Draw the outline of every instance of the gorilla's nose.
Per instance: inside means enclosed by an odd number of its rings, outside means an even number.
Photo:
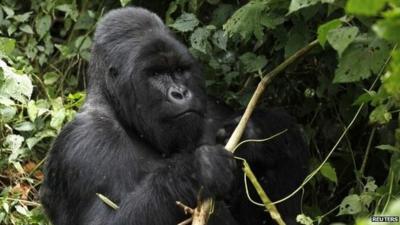
[[[172,102],[176,104],[185,104],[189,103],[192,98],[192,94],[191,93],[187,88],[181,87],[170,87],[168,91],[168,99]]]

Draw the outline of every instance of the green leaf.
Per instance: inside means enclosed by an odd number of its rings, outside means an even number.
[[[290,30],[288,34],[288,38],[287,42],[285,46],[285,58],[286,58],[290,56],[303,47],[308,44],[310,37],[310,32],[306,24],[302,23],[298,23]]]
[[[352,195],[346,196],[342,201],[340,205],[339,211],[338,215],[353,215],[358,213],[361,212],[362,208],[362,204],[361,199],[359,195],[354,194]]]
[[[169,26],[179,31],[184,32],[193,31],[195,27],[197,27],[199,23],[199,21],[194,14],[190,13],[183,13],[174,23]]]
[[[22,136],[13,134],[11,134],[6,137],[6,138],[3,145],[7,148],[12,151],[15,151],[21,148],[22,144],[24,140],[24,138]]]
[[[62,4],[57,6],[56,9],[60,11],[65,12],[65,17],[69,17],[68,16],[73,20],[76,21],[79,15],[79,12],[75,4]]]
[[[376,15],[384,6],[386,4],[387,0],[348,0],[346,6],[346,11],[350,13],[361,15],[370,16]]]
[[[15,48],[16,41],[13,39],[2,37],[0,37],[0,57],[5,56],[9,56],[11,53]]]
[[[17,110],[16,107],[12,106],[6,106],[0,105],[0,121],[7,123],[8,122],[12,121],[12,120],[16,114]]]
[[[14,126],[13,128],[18,131],[31,131],[35,128],[34,124],[28,121],[24,121],[24,122],[19,123],[15,125]]]
[[[377,145],[379,146],[375,146],[375,148],[382,150],[393,152],[395,152],[400,153],[400,149],[394,146],[390,145]]]
[[[367,103],[373,100],[376,95],[376,92],[374,91],[368,91],[367,89],[366,93],[364,93],[357,98],[354,102],[353,105],[359,105]]]
[[[377,34],[379,36],[387,40],[394,42],[400,43],[400,10],[398,9],[396,10],[389,11],[384,14],[385,18],[380,20],[372,27],[373,29]]]
[[[28,138],[26,141],[28,148],[31,149],[38,143],[43,139],[49,137],[56,137],[56,133],[52,130],[50,129],[46,129],[46,130],[36,133],[34,137]]]
[[[166,12],[165,13],[165,22],[168,26],[174,22],[174,19],[172,18],[172,14],[174,14],[178,8],[178,6],[177,2],[173,1],[171,2],[170,2],[169,6]]]
[[[50,110],[49,111],[50,106],[49,102],[43,99],[40,99],[36,101],[36,106],[38,109],[37,117],[38,116],[42,116],[44,114],[49,112]]]
[[[77,21],[74,25],[73,30],[88,30],[96,23],[96,19],[94,16],[92,11],[90,10],[88,10],[79,15],[79,17]]]
[[[19,29],[24,32],[28,34],[32,34],[34,33],[32,28],[31,26],[27,24],[24,24],[20,26]]]
[[[33,12],[26,12],[26,13],[18,15],[13,16],[13,19],[21,23],[26,22],[29,18],[32,13]]]
[[[320,171],[323,176],[329,180],[337,184],[337,177],[335,169],[329,162],[326,162],[322,167]]]
[[[58,10],[66,13],[70,13],[71,12],[73,7],[71,6],[73,5],[67,4],[61,4],[63,5],[59,5],[55,8]]]
[[[239,59],[241,63],[244,67],[244,72],[250,73],[252,72],[256,72],[260,70],[267,64],[267,60],[265,56],[263,55],[258,56],[253,53],[249,52],[247,52],[239,57]]]
[[[217,8],[213,11],[212,15],[212,19],[210,22],[210,24],[212,24],[218,27],[221,27],[228,19],[234,12],[235,10],[233,6],[229,4],[219,4]]]
[[[12,24],[7,28],[7,32],[10,37],[17,29],[17,27],[13,24]]]
[[[361,211],[367,211],[373,201],[374,201],[375,197],[373,194],[374,193],[368,192],[364,192],[360,194],[360,199],[362,208]]]
[[[39,142],[39,139],[35,137],[31,137],[26,140],[26,145],[27,143],[28,149],[32,150],[31,149]]]
[[[397,50],[393,51],[390,65],[390,71],[387,71],[381,79],[383,83],[384,90],[396,100],[399,105],[400,103],[400,52],[397,48]]]
[[[385,105],[381,105],[377,107],[370,113],[369,118],[369,122],[373,124],[379,124],[381,125],[386,124],[392,120],[392,114],[390,113]]]
[[[90,38],[84,35],[83,35],[81,36],[80,36],[76,39],[74,44],[76,49],[80,51],[78,52],[82,52],[84,50],[90,49],[90,48],[92,44],[92,42]]]
[[[6,19],[7,18],[10,18],[14,16],[15,14],[14,10],[8,7],[3,5],[2,7],[5,12],[7,15]]]
[[[55,46],[60,52],[62,56],[68,59],[73,57],[77,55],[76,54],[73,49],[66,45],[56,44],[55,45]]]
[[[28,208],[27,210],[26,206],[20,205],[16,205],[15,207],[16,211],[22,215],[27,216],[25,217],[29,217],[29,213],[30,215]]]
[[[373,26],[373,30],[377,33],[377,35],[387,40],[400,43],[400,20],[398,19],[395,20],[381,20],[377,22],[378,23]]]
[[[0,95],[0,104],[4,105],[5,106],[11,106],[15,105],[15,102],[9,98],[9,96]]]
[[[375,181],[372,177],[368,177],[367,183],[364,186],[363,191],[366,192],[375,192],[377,190],[378,186],[376,185]],[[378,147],[377,145],[376,147]]]
[[[212,37],[212,41],[214,45],[223,50],[226,50],[228,38],[222,30],[219,30],[215,32]]]
[[[289,13],[291,13],[299,10],[300,9],[314,5],[322,1],[318,0],[292,0],[289,7]]]
[[[338,52],[339,56],[341,56],[343,52],[355,39],[359,31],[357,27],[343,27],[339,28],[333,29],[328,32],[327,39],[331,46]]]
[[[9,202],[4,201],[2,204],[2,206],[6,213],[9,213],[10,211],[10,207],[8,203]]]
[[[37,34],[38,34],[41,39],[49,30],[51,26],[51,19],[50,15],[46,15],[36,20],[36,26],[35,26]]]
[[[132,1],[130,0],[120,0],[121,6],[124,7]]]
[[[50,72],[46,73],[43,77],[44,79],[44,84],[47,85],[51,85],[53,84],[59,79],[60,75],[58,73],[54,72]]]
[[[265,27],[273,29],[278,25],[284,22],[284,14],[280,15],[275,12],[270,10],[270,1],[264,1],[251,1],[236,11],[231,17],[223,26],[223,28],[230,38],[235,34],[239,34],[244,41],[248,41],[253,35],[260,41],[264,35],[264,29]]]
[[[285,21],[284,17],[278,16],[280,15],[276,16],[270,15],[270,17],[267,17],[261,18],[260,23],[265,26],[265,27],[270,29],[274,29],[279,25],[285,22]]]
[[[76,111],[72,109],[68,109],[67,111],[66,109],[66,120],[67,122],[71,121],[75,118],[76,114]]]
[[[339,60],[338,67],[335,72],[335,76],[333,82],[338,83],[355,82],[364,79],[369,78],[373,73],[377,74],[386,61],[389,55],[390,50],[388,44],[381,40],[376,38],[372,38],[372,42],[369,37],[366,43],[359,42],[351,44],[344,52],[342,56]]]
[[[62,109],[55,111],[52,112],[52,117],[50,123],[50,125],[51,127],[57,129],[55,130],[60,130],[64,121],[65,117],[66,117],[65,113],[65,109],[63,107]]]
[[[313,225],[313,220],[309,217],[304,214],[300,214],[296,216],[296,222],[300,223],[298,224],[309,225]]]
[[[36,105],[34,100],[30,100],[28,103],[27,108],[27,110],[30,121],[34,122],[38,114],[38,109]]]
[[[324,46],[327,40],[327,36],[329,31],[333,29],[339,28],[342,24],[341,20],[337,19],[333,19],[335,20],[332,20],[319,26],[318,29],[317,34],[318,32],[318,40],[321,46]]]
[[[0,59],[0,68],[2,68],[4,76],[5,79],[3,84],[0,87],[0,96],[10,97],[22,103],[25,103],[31,96],[33,89],[33,87],[31,81],[27,75],[15,73],[13,68],[9,67],[5,62]]]
[[[235,81],[233,80],[240,76],[239,72],[235,71],[231,71],[233,72],[228,72],[224,77],[224,81],[229,85],[233,83],[231,82]]]
[[[400,215],[400,199],[395,199],[397,200],[393,200],[389,206],[388,211],[387,210],[386,215]]]
[[[208,41],[208,37],[210,36],[210,32],[208,29],[200,27],[195,30],[190,37],[191,46],[195,49],[200,51],[201,52],[206,54],[207,53],[209,48],[210,48],[210,44]]]
[[[186,1],[188,0],[181,1],[183,0],[177,0],[182,2],[181,4],[185,4],[183,2],[188,2],[188,11],[193,12],[198,12],[200,8],[204,2],[204,0],[192,0]]]
[[[51,103],[52,107],[53,113],[60,110],[65,109],[64,104],[63,106],[63,101],[62,97],[57,97],[56,99],[52,99]]]

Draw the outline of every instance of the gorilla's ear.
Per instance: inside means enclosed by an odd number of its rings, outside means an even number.
[[[109,68],[109,73],[112,78],[116,78],[118,76],[118,72],[117,69],[111,66]]]

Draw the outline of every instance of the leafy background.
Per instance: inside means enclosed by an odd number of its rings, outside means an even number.
[[[85,97],[87,63],[90,57],[91,39],[97,20],[110,9],[128,5],[139,5],[155,11],[190,49],[203,64],[209,93],[218,97],[235,108],[245,107],[260,78],[298,50],[315,39],[320,44],[301,60],[293,64],[275,79],[267,88],[259,108],[276,106],[285,108],[297,118],[302,127],[312,155],[309,166],[312,177],[303,186],[303,201],[302,214],[297,217],[301,224],[370,224],[370,215],[400,215],[400,51],[397,46],[400,41],[400,2],[396,0],[178,0],[171,1],[141,0],[105,0],[99,1],[77,0],[0,0],[0,224],[49,224],[38,199],[38,190],[43,179],[42,166],[51,142],[64,124],[72,119]]]

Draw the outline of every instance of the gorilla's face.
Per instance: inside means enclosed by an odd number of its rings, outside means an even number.
[[[136,46],[131,53],[127,53],[127,58],[120,57],[120,68],[112,68],[110,74],[117,98],[121,109],[124,113],[119,113],[123,121],[125,121],[150,143],[157,146],[164,154],[189,148],[195,143],[201,134],[206,105],[206,97],[203,78],[198,64],[183,45],[170,36],[158,36],[154,34],[144,38],[140,46]],[[128,41],[124,51],[127,51],[130,46]]]

